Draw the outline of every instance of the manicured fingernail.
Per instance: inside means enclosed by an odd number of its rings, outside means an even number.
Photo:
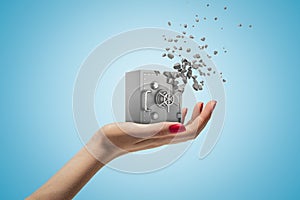
[[[218,102],[214,100],[213,103],[213,109],[215,109],[215,107],[217,103]]]
[[[177,133],[186,131],[186,129],[184,125],[182,124],[175,124],[170,126],[169,125],[169,129],[170,133]]]
[[[202,112],[203,108],[203,103],[201,103],[200,106],[200,112]]]

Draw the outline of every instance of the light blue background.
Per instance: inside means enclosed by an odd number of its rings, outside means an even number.
[[[299,49],[299,35],[300,5],[299,1],[229,1],[147,1],[131,1],[127,3],[119,1],[45,1],[31,1],[9,1],[0,3],[1,45],[0,89],[1,133],[1,192],[0,199],[22,199],[30,194],[40,186],[50,177],[82,147],[76,132],[72,114],[72,92],[77,73],[80,65],[92,49],[111,36],[130,29],[144,27],[161,27],[168,28],[166,24],[168,20],[179,23],[192,23],[195,14],[202,16],[219,16],[220,21],[205,26],[202,31],[209,39],[208,44],[216,48],[226,46],[228,54],[220,54],[215,60],[217,67],[223,71],[228,81],[225,86],[227,98],[227,107],[226,120],[222,136],[213,152],[204,160],[198,160],[199,142],[195,142],[185,155],[172,166],[154,173],[138,175],[122,173],[106,168],[100,171],[74,199],[289,199],[300,199],[299,116],[299,78],[300,74]],[[238,23],[253,24],[253,28],[237,28]],[[226,14],[222,9],[225,5],[229,6]],[[220,31],[218,23],[224,27],[224,32]],[[207,2],[211,4],[209,9],[204,6]]]

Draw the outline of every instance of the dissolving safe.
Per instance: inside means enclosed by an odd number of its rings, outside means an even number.
[[[182,94],[184,90],[185,84],[178,85],[180,83],[176,80],[179,76],[179,72],[172,72],[166,71],[160,74],[160,71],[152,70],[137,70],[135,71],[127,72],[125,76],[125,120],[128,122],[142,123],[144,124],[155,123],[164,121],[175,122],[181,122],[181,114],[182,98]]]

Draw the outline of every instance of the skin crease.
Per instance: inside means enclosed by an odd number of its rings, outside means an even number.
[[[158,147],[164,145],[173,144],[188,141],[196,138],[204,128],[208,122],[216,105],[217,101],[209,101],[203,110],[203,102],[197,103],[194,108],[191,119],[185,124],[185,131],[176,133],[170,133],[169,126],[179,123],[169,122],[164,122],[153,124],[137,124],[129,122],[108,124],[104,126],[98,131],[94,135],[86,145],[52,177],[43,185],[31,195],[25,199],[29,200],[38,199],[54,199],[58,200],[63,199],[72,199],[93,176],[107,163],[117,157],[128,153]],[[182,108],[182,124],[184,124],[187,108]]]

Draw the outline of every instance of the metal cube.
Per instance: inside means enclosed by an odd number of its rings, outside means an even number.
[[[182,94],[177,85],[175,85],[179,83],[173,78],[171,78],[167,75],[175,72],[166,72],[160,73],[159,71],[151,70],[138,70],[136,71],[127,72],[125,76],[125,111],[126,115],[125,118],[126,122],[131,122],[147,124],[151,123],[155,123],[164,121],[177,122],[181,122],[181,116]]]

